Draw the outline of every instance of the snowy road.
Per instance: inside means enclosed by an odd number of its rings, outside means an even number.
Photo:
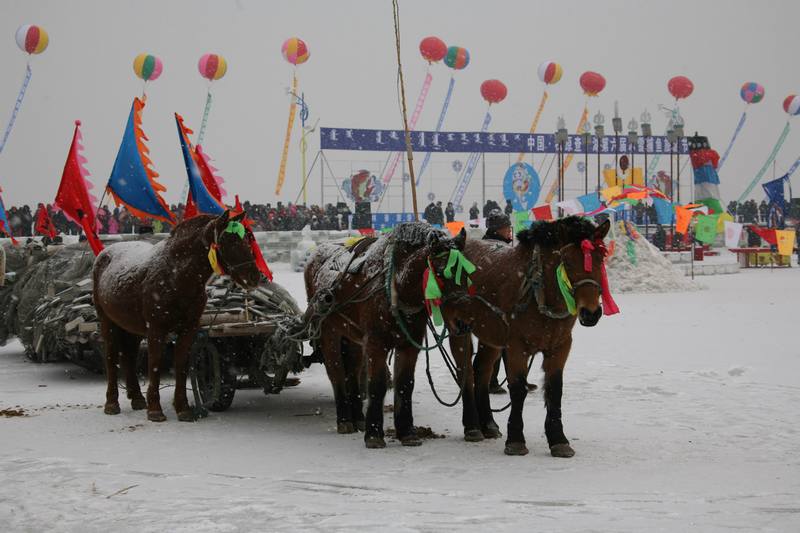
[[[710,290],[677,294],[617,295],[623,315],[602,320],[595,329],[576,329],[574,349],[565,373],[564,422],[577,454],[573,459],[556,459],[549,456],[543,433],[544,412],[540,391],[529,396],[525,417],[530,456],[504,457],[502,441],[463,442],[459,409],[437,405],[419,364],[415,408],[416,422],[448,437],[406,449],[391,440],[386,450],[365,450],[361,435],[337,436],[331,392],[322,365],[303,373],[301,385],[269,398],[255,391],[239,391],[231,409],[193,424],[178,423],[170,405],[172,391],[163,394],[168,422],[156,425],[124,404],[121,416],[103,416],[104,379],[68,364],[34,365],[25,359],[17,342],[0,350],[0,409],[23,408],[29,417],[0,417],[0,526],[3,531],[257,531],[287,530],[436,531],[444,530],[651,531],[800,531],[800,351],[796,341],[798,272],[797,268],[703,278]],[[276,278],[303,300],[301,276],[281,268]],[[438,385],[451,396],[456,392],[440,360],[432,361]]]

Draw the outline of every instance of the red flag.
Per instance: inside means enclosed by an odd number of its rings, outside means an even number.
[[[48,236],[52,239],[57,235],[57,231],[50,217],[46,206],[40,202],[36,217],[35,232],[39,234]]]
[[[104,248],[96,233],[96,213],[94,205],[95,200],[90,194],[88,190],[91,186],[87,179],[89,174],[83,166],[87,160],[82,154],[83,147],[81,143],[82,137],[80,130],[80,121],[76,121],[73,139],[65,165],[54,205],[63,210],[64,214],[82,227],[92,250],[96,256]]]
[[[762,228],[756,225],[751,225],[748,227],[763,239],[772,245],[777,245],[777,237],[775,229]]]
[[[535,220],[553,220],[551,206],[548,204],[537,207],[534,207],[532,210]]]

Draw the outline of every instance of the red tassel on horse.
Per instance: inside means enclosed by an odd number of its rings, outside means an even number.
[[[249,236],[251,250],[255,259],[255,263],[259,271],[271,282],[273,281],[273,274],[267,264],[257,243],[254,235],[250,231]]]

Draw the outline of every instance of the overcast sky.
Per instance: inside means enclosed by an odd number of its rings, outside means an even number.
[[[26,58],[13,41],[20,24],[41,24],[50,34],[50,48],[32,60],[33,77],[15,128],[0,160],[0,181],[7,205],[54,199],[76,118],[82,120],[89,169],[98,190],[105,184],[118,149],[132,98],[140,93],[142,85],[132,72],[132,59],[141,52],[156,54],[165,62],[163,76],[149,85],[144,129],[169,202],[177,202],[186,179],[172,113],[178,111],[195,130],[199,129],[207,85],[196,70],[200,54],[217,51],[229,60],[228,74],[213,85],[214,101],[204,145],[227,181],[228,190],[252,201],[272,201],[287,117],[287,90],[293,69],[280,57],[281,42],[292,35],[306,40],[312,58],[298,69],[301,86],[320,125],[377,128],[400,128],[395,85],[396,66],[390,0],[285,1],[115,0],[2,0],[0,7],[0,54],[4,75],[0,84],[0,127],[5,128],[24,74]],[[564,116],[570,129],[576,126],[584,101],[577,79],[585,69],[601,72],[609,82],[600,97],[589,100],[592,115],[599,108],[610,118],[617,99],[625,123],[648,107],[658,133],[666,123],[656,106],[671,103],[665,84],[673,75],[684,74],[695,82],[695,93],[680,105],[688,131],[704,133],[721,154],[744,108],[738,89],[744,81],[756,81],[766,86],[766,98],[750,108],[748,120],[721,177],[724,200],[738,196],[765,160],[787,120],[780,104],[787,94],[800,92],[798,1],[671,0],[667,1],[504,1],[400,0],[403,59],[409,106],[413,106],[427,66],[417,52],[420,39],[431,34],[469,49],[472,63],[459,74],[445,130],[478,130],[485,108],[478,89],[483,80],[496,77],[508,84],[508,99],[493,108],[495,131],[527,131],[542,91],[535,69],[545,59],[562,63],[564,78],[553,88],[538,131],[554,131],[558,115]],[[433,67],[433,85],[418,127],[433,130],[451,72],[442,65]],[[466,160],[466,154],[445,154],[434,157],[434,185],[423,183],[422,192],[446,199],[453,185],[452,159]],[[339,177],[364,166],[378,173],[386,155],[329,153]],[[300,184],[298,136],[295,130],[282,200],[295,200]],[[796,122],[777,160],[777,173],[784,171],[800,154],[800,123]],[[497,197],[507,157],[487,157],[490,194]],[[467,200],[480,198],[479,177],[473,180]],[[319,178],[315,176],[308,200],[319,201]],[[312,158],[319,143],[315,134],[308,152]],[[580,180],[574,167],[567,180],[574,184]]]

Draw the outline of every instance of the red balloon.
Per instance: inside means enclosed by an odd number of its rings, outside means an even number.
[[[580,85],[587,96],[597,96],[604,88],[606,84],[606,80],[601,74],[591,71],[587,71],[582,74],[579,80]]]
[[[483,82],[480,87],[480,91],[483,98],[490,104],[498,103],[505,99],[507,95],[507,88],[505,84],[498,80],[494,79],[490,79]]]
[[[435,63],[443,59],[447,52],[447,45],[440,39],[434,36],[424,38],[419,45],[420,52],[424,59],[431,63]]]
[[[670,93],[676,100],[686,98],[692,94],[694,86],[691,80],[684,76],[678,76],[671,78],[668,82],[668,89]]]

